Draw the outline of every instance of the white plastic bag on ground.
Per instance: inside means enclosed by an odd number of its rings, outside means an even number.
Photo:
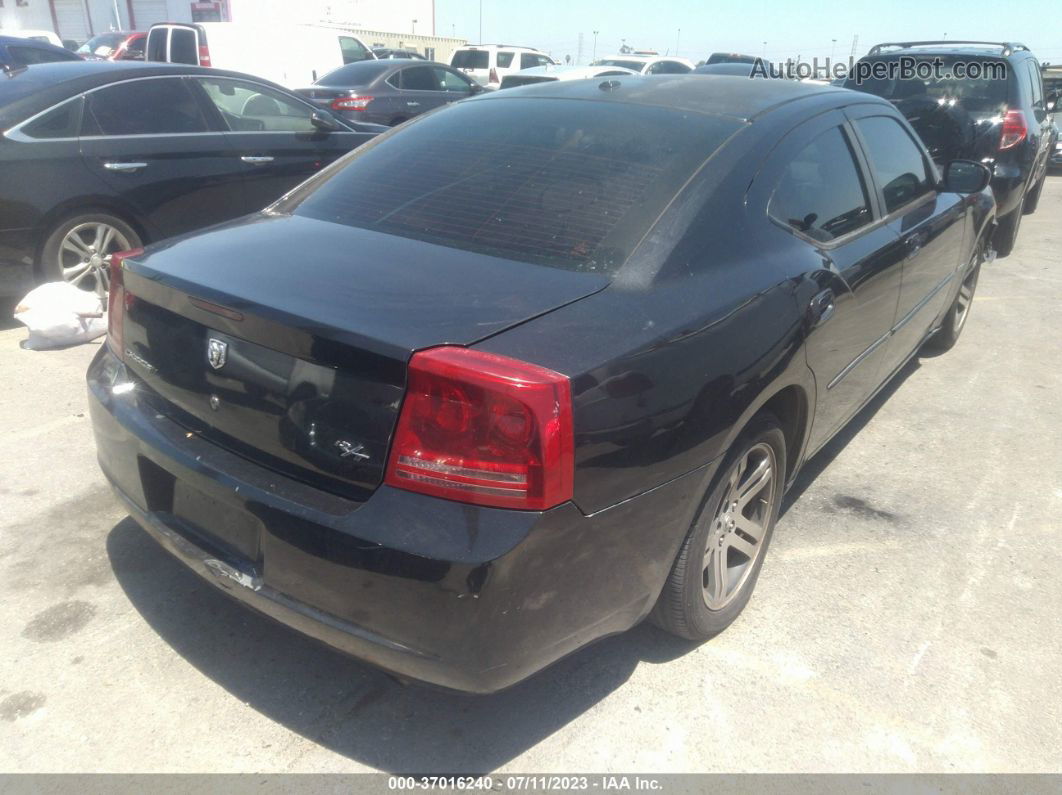
[[[27,326],[29,333],[28,339],[21,344],[23,348],[38,350],[72,345],[90,341],[103,335],[108,331],[104,300],[93,292],[88,292],[65,282],[51,282],[40,286],[28,293],[15,307],[14,318]]]

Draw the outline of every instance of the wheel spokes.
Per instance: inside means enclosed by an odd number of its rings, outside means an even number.
[[[752,471],[744,482],[738,487],[736,499],[739,509],[743,509],[766,488],[770,485],[772,474],[770,459],[765,456]],[[744,460],[747,466],[748,457]]]

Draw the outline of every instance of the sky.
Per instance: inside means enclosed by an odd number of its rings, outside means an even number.
[[[847,58],[852,49],[853,37],[858,35],[857,58],[877,42],[947,38],[1023,42],[1042,61],[1062,63],[1062,25],[1058,5],[1047,0],[942,2],[930,0],[848,0],[842,3],[773,3],[762,0],[731,0],[727,2],[676,0],[436,0],[436,35],[452,35],[478,43],[481,5],[483,42],[533,46],[563,61],[565,54],[577,61],[580,31],[583,35],[582,62],[589,62],[594,48],[594,30],[598,30],[596,53],[599,57],[617,52],[623,41],[635,48],[677,54],[699,62],[715,51],[743,52],[781,62],[788,58]]]

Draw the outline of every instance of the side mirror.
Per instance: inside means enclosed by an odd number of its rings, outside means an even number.
[[[482,85],[477,82],[473,82],[470,87],[471,94],[474,95],[478,94],[483,93],[485,89]]]
[[[944,191],[964,194],[978,193],[990,184],[992,173],[985,165],[971,160],[958,159],[949,162],[945,168],[942,183]]]
[[[1047,95],[1046,100],[1046,107],[1047,111],[1051,112],[1055,111],[1058,102],[1059,96],[1058,92],[1052,92]]]
[[[337,131],[341,129],[339,123],[330,115],[318,110],[316,110],[310,113],[310,119],[311,123],[317,130],[328,133]]]

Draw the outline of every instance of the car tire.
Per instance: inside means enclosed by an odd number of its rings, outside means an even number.
[[[1046,171],[1034,189],[1027,194],[1023,208],[1024,215],[1031,215],[1036,211],[1038,204],[1046,179]]]
[[[978,282],[981,266],[984,260],[984,242],[979,242],[972,256],[970,266],[965,270],[965,274],[955,299],[947,311],[939,328],[926,342],[925,347],[928,352],[941,353],[948,351],[955,345],[967,321]]]
[[[1024,211],[1025,197],[1023,197],[1018,207],[999,220],[997,229],[993,239],[993,243],[998,257],[1005,257],[1011,254],[1015,245]]]
[[[105,258],[114,252],[141,247],[142,239],[129,223],[114,215],[102,212],[83,212],[68,217],[56,225],[45,240],[38,263],[38,275],[43,282],[66,281],[87,290],[92,290],[101,295],[106,293],[109,280],[109,265]]]
[[[786,443],[780,423],[771,413],[761,413],[750,422],[726,455],[675,560],[650,618],[653,623],[670,633],[689,640],[703,641],[725,630],[744,609],[754,589],[777,519],[785,481]]]

